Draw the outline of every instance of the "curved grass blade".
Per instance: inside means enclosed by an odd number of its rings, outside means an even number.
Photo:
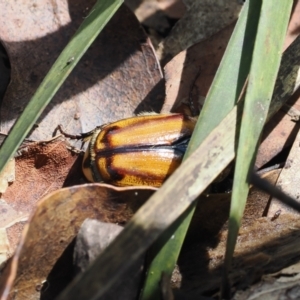
[[[229,227],[224,266],[224,275],[222,287],[224,299],[230,297],[229,291],[228,275],[239,229],[244,210],[249,188],[248,176],[254,165],[254,161],[261,133],[266,120],[279,67],[281,58],[281,53],[293,2],[293,1],[274,2],[272,1],[263,1],[253,55],[245,101],[241,126],[240,130],[235,171],[229,221]]]
[[[30,101],[17,121],[8,136],[5,140],[0,150],[0,173],[8,161],[14,154],[22,142],[45,108],[68,76],[86,51],[123,2],[122,0],[98,0],[73,37],[57,59]]]

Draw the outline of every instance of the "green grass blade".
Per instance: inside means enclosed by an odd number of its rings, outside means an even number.
[[[228,286],[226,277],[231,264],[231,260],[234,250],[236,241],[244,210],[249,188],[248,179],[249,171],[253,171],[254,161],[261,133],[266,120],[279,67],[281,58],[281,53],[293,2],[292,0],[276,2],[272,1],[263,1],[253,55],[245,101],[241,126],[238,145],[236,164],[229,221],[229,229],[225,259],[225,275],[223,287],[223,297],[230,297],[226,292],[226,287]]]
[[[225,117],[232,109],[236,103],[239,97],[249,72],[257,27],[259,15],[261,0],[246,1],[242,10],[239,18],[220,65],[209,91],[199,118],[192,138],[188,146],[186,155],[190,155],[203,141],[209,134]]]
[[[145,280],[144,285],[141,292],[140,299],[146,300],[155,299],[159,299],[161,292],[160,281],[161,283],[162,272],[164,272],[167,276],[171,276],[172,272],[177,261],[182,244],[186,234],[186,230],[190,223],[192,215],[194,211],[194,204],[187,209],[185,213],[178,218],[175,223],[170,226],[166,231],[155,243],[150,249],[147,254],[148,262],[150,262],[149,267],[147,271]]]
[[[55,62],[32,98],[24,110],[22,114],[16,122],[9,135],[4,142],[0,150],[0,174],[8,161],[14,154],[36,121],[62,84],[74,68],[80,59],[95,39],[123,2],[122,0],[98,0],[73,37]]]
[[[245,3],[234,31],[230,40],[219,68],[209,92],[187,151],[187,155],[193,152],[209,134],[222,120],[231,110],[237,101],[249,71],[256,32],[257,28],[260,5],[260,0],[254,5],[249,6],[249,1]],[[144,286],[140,299],[145,300],[154,299],[158,299],[160,292],[160,288],[159,284],[162,272],[171,275],[178,257],[196,205],[195,202],[184,215],[177,221],[178,225],[176,231],[172,228],[169,229],[169,234],[162,236],[153,247],[155,248],[152,252],[157,252],[156,256],[153,260],[148,269]],[[173,236],[168,241],[165,236]],[[165,244],[162,248],[161,244]]]

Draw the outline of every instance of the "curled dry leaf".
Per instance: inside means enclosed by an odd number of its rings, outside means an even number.
[[[90,218],[113,223],[123,224],[128,221],[136,211],[151,195],[156,190],[153,188],[117,188],[103,184],[86,184],[88,185],[75,186],[59,190],[48,195],[39,202],[34,213],[31,217],[23,232],[21,240],[14,255],[6,267],[0,279],[0,300],[11,299],[19,300],[32,299],[40,299],[41,294],[40,292],[43,285],[53,267],[76,235],[82,222],[87,218]],[[46,283],[51,286],[51,282]]]
[[[43,113],[38,122],[38,126],[30,133],[30,138],[34,140],[47,140],[52,134],[56,126],[60,123],[70,133],[77,134],[91,130],[97,126],[105,123],[129,116],[142,111],[159,111],[163,100],[163,86],[160,82],[162,78],[161,71],[151,44],[145,33],[134,15],[124,4],[114,16],[95,41]],[[30,99],[58,56],[89,12],[96,1],[43,0],[36,3],[26,1],[12,2],[0,2],[0,39],[7,49],[12,68],[11,83],[8,88],[1,107],[0,132],[7,133]]]

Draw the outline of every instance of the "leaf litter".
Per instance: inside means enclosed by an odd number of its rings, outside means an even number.
[[[163,105],[162,100],[161,71],[146,36],[139,32],[141,44],[136,44],[132,48],[143,47],[138,52],[137,58],[133,58],[129,51],[117,61],[126,69],[117,69],[115,74],[110,72],[115,68],[109,65],[103,74],[98,74],[103,62],[94,62],[100,50],[106,48],[106,44],[100,41],[98,46],[95,45],[91,56],[82,61],[82,69],[75,70],[75,77],[66,82],[65,93],[60,92],[43,117],[42,123],[32,133],[31,138],[38,140],[48,139],[52,134],[54,124],[60,123],[72,133],[87,131],[100,124],[132,115],[142,110],[159,110]],[[7,47],[12,64],[12,82],[5,96],[1,122],[1,130],[7,132],[22,108],[29,99],[50,66],[67,41],[72,31],[80,22],[80,18],[88,13],[87,7],[80,4],[72,5],[62,1],[58,4],[47,0],[45,7],[50,7],[50,16],[39,7],[22,4],[19,9],[31,13],[36,18],[15,20],[19,31],[5,38],[0,31],[0,37]],[[269,197],[258,191],[251,191],[234,261],[235,266],[232,279],[238,289],[249,285],[262,276],[256,266],[266,266],[265,271],[272,272],[279,259],[285,262],[278,268],[293,262],[297,246],[297,229],[299,225],[297,217],[290,214],[284,214],[273,220],[271,215],[264,217],[264,209]],[[23,156],[16,161],[16,180],[4,195],[4,201],[10,201],[8,211],[13,217],[3,225],[2,230],[14,232],[10,238],[4,237],[3,245],[7,250],[7,239],[12,241],[8,252],[14,250],[25,223],[23,219],[27,217],[36,205],[36,211],[31,220],[37,217],[37,212],[43,205],[37,202],[42,196],[58,189],[64,185],[70,169],[74,168],[78,171],[80,167],[80,158],[70,152],[63,141],[55,141],[49,144],[32,145]],[[212,204],[209,220],[205,220],[210,208],[204,206],[199,210],[207,212],[205,216],[197,214],[191,232],[196,233],[193,228],[197,228],[199,237],[204,238],[199,233],[211,234],[212,242],[208,237],[204,244],[195,243],[195,236],[189,235],[178,265],[183,279],[175,284],[188,294],[195,295],[219,288],[220,266],[224,252],[226,233],[226,221],[229,202],[229,195],[220,196],[211,195],[209,199]],[[225,27],[222,31],[201,43],[195,44],[195,39],[191,43],[192,47],[174,57],[165,68],[166,86],[166,101],[163,109],[167,112],[179,105],[182,100],[195,103],[204,99],[217,68],[228,40],[232,26]],[[265,139],[261,148],[269,141],[272,147],[260,152],[257,159],[257,166],[262,167],[285,147],[292,144],[297,126],[285,113],[279,112],[279,119],[286,119],[284,123],[265,129]],[[18,251],[12,264],[19,264],[19,271],[29,268],[30,278],[36,277],[25,290],[20,299],[27,294],[37,295],[36,282],[41,283],[76,232],[66,238],[57,254],[50,257],[53,264],[45,263],[46,270],[40,278],[34,268],[21,266],[20,253],[30,251],[19,245]],[[127,70],[133,65],[143,68],[144,58],[150,56],[151,75],[145,82],[141,82],[133,88],[129,86],[120,99],[118,83],[122,89],[135,80],[139,69],[134,75]],[[29,36],[26,40],[15,40],[25,35],[20,29],[40,20],[45,12],[44,19],[52,21],[39,26],[36,37]],[[41,223],[34,234],[23,233],[22,243],[31,238],[47,231],[48,223],[40,221],[25,226],[32,226]],[[40,55],[38,51],[47,55],[47,59],[36,65],[36,61]],[[85,179],[75,174],[75,179],[69,181],[69,185]],[[107,28],[106,38],[116,31],[116,26],[112,26],[109,32]],[[59,235],[49,231],[54,240],[53,245],[59,240]],[[53,45],[59,35],[63,36],[62,44]],[[24,60],[26,52],[32,53],[33,59]],[[202,251],[206,260],[195,261]],[[98,81],[94,79],[90,72],[96,69]],[[75,100],[75,104],[64,104],[65,99]],[[85,111],[84,106],[92,102],[92,109]],[[123,8],[123,14],[131,18],[130,12]],[[131,20],[133,29],[139,27],[136,21]],[[8,113],[8,103],[13,103],[13,110]],[[9,12],[12,8],[8,4],[2,11]],[[4,276],[8,281],[8,286],[12,287],[13,283],[10,278]],[[52,45],[53,49],[44,49],[42,45]],[[119,38],[118,42],[121,46],[125,40]],[[102,56],[107,60],[109,50]],[[18,103],[21,98],[25,100],[24,104]],[[78,23],[69,26],[71,20]],[[42,257],[39,251],[34,257]],[[73,14],[68,16],[68,7]],[[99,86],[104,84],[104,93]],[[112,45],[117,44],[116,39],[112,41]],[[300,102],[296,99],[294,108]],[[23,74],[19,79],[15,74]],[[12,227],[13,222],[14,217],[17,222]],[[203,54],[198,50],[204,47]],[[78,16],[74,19],[75,9]],[[20,80],[24,76],[28,81]],[[131,35],[125,34],[127,40]],[[208,278],[207,271],[212,272]],[[138,88],[142,86],[142,94]],[[277,130],[277,135],[271,135]],[[275,178],[279,175],[277,170]],[[201,104],[196,108],[201,109]],[[100,114],[94,114],[99,110]]]

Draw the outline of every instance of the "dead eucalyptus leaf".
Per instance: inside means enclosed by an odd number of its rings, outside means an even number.
[[[160,45],[158,50],[160,59],[167,62],[173,57],[181,51],[186,49],[191,46],[210,37],[236,20],[242,6],[235,0],[220,1],[198,0],[196,1],[184,1],[187,7],[187,12],[176,24],[169,35]]]
[[[67,144],[61,140],[56,140],[49,143],[33,143],[23,150],[21,155],[16,158],[16,178],[15,183],[11,184],[3,196],[7,204],[9,205],[19,213],[30,213],[35,207],[35,205],[43,196],[64,186],[64,184],[78,156],[67,149]],[[82,178],[81,167],[77,171],[78,184]]]
[[[156,190],[152,188],[117,188],[103,184],[89,184],[62,189],[51,193],[40,201],[24,229],[21,240],[14,255],[7,266],[4,273],[0,279],[0,300],[9,299],[40,299],[41,293],[41,289],[53,267],[76,235],[82,223],[86,218],[90,218],[113,223],[123,224],[128,221],[135,212],[149,197]]]
[[[162,78],[161,71],[150,41],[134,15],[124,4],[104,29],[85,55],[40,117],[38,125],[30,134],[31,139],[40,141],[49,139],[58,124],[62,124],[65,130],[72,134],[77,134],[91,130],[99,125],[119,119],[131,116],[136,113],[144,111],[159,111],[163,100],[163,85],[159,83]],[[22,0],[17,2],[0,2],[0,39],[6,48],[10,59],[12,69],[11,82],[5,95],[1,108],[0,129],[1,133],[8,133],[10,129],[32,96],[54,62],[83,20],[88,14],[96,0],[80,1],[58,0],[60,1],[44,0],[34,3]]]
[[[193,114],[198,114],[212,82],[215,74],[218,68],[231,35],[234,28],[234,23],[214,35],[210,38],[194,45],[186,50],[181,52],[177,55],[164,67],[164,71],[166,80],[166,99],[161,113],[166,113],[170,111],[174,111],[183,102],[187,103],[195,108]]]

